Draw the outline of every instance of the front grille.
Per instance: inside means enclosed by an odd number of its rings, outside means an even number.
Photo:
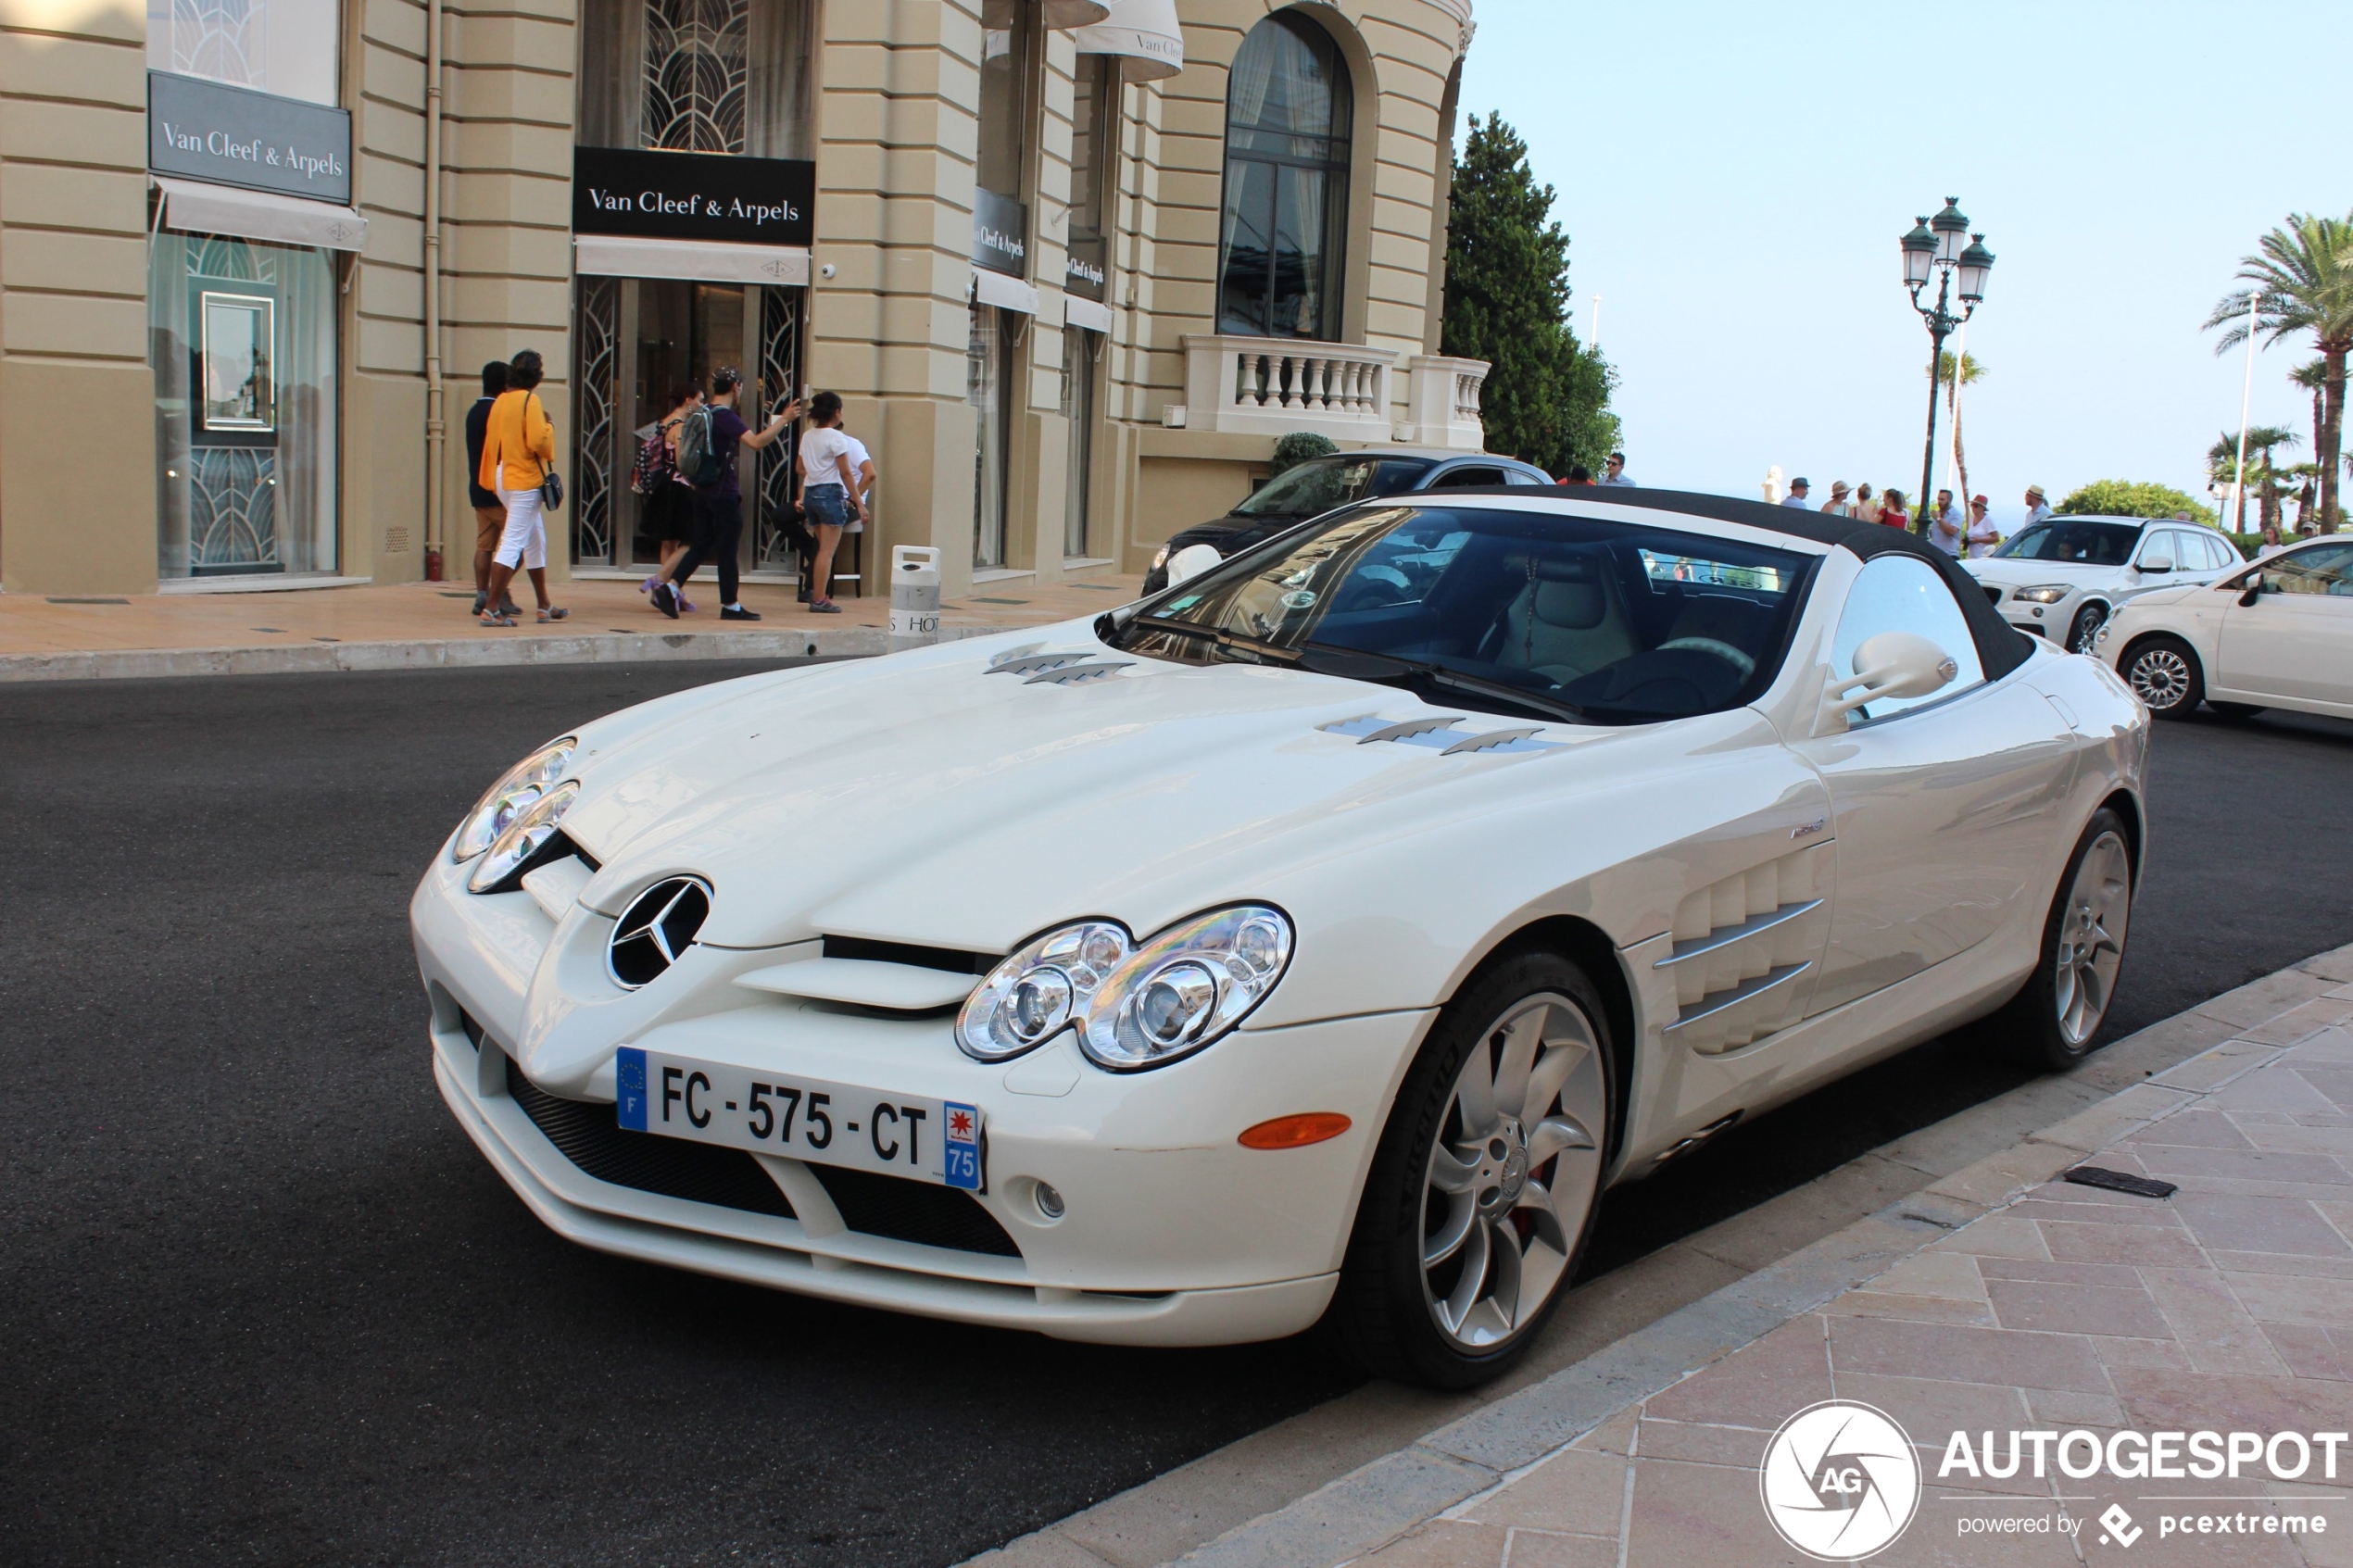
[[[1999,605],[2003,599],[2004,590],[2001,586],[1993,584],[1981,584],[1992,604]]]
[[[586,1174],[605,1182],[674,1198],[787,1218],[795,1214],[785,1196],[750,1153],[621,1128],[611,1102],[580,1102],[551,1096],[530,1082],[510,1058],[505,1067],[509,1092],[553,1145]]]
[[[824,1186],[851,1230],[939,1248],[1006,1257],[1020,1257],[1019,1249],[999,1222],[969,1194],[959,1189],[844,1167],[812,1164],[808,1167]]]
[[[552,1096],[530,1082],[510,1057],[505,1063],[509,1093],[558,1150],[593,1179],[669,1197],[787,1218],[797,1217],[783,1193],[751,1153],[622,1128],[610,1102],[581,1102]],[[812,1163],[806,1166],[825,1188],[850,1231],[960,1251],[1019,1258],[1019,1249],[1006,1231],[972,1195],[959,1189],[863,1171]],[[468,1034],[480,1041],[480,1026],[467,1016]]]

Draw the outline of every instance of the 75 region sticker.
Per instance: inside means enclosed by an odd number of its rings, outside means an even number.
[[[980,1117],[975,1106],[947,1101],[943,1105],[945,1144],[944,1161],[944,1181],[947,1185],[975,1192],[984,1190]]]

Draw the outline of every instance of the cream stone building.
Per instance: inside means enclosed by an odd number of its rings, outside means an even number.
[[[1245,496],[1285,433],[1313,430],[1346,446],[1479,446],[1479,364],[1437,357],[1451,140],[1469,0],[0,0],[0,591],[43,594],[182,592],[470,576],[475,532],[462,427],[484,362],[538,348],[571,498],[551,521],[559,573],[640,575],[651,555],[629,478],[639,435],[678,384],[739,366],[754,419],[802,386],[835,389],[878,463],[875,526],[845,561],[875,592],[892,545],[936,546],[949,587],[1142,569],[1165,535]],[[790,443],[743,459],[748,572],[789,576]]]

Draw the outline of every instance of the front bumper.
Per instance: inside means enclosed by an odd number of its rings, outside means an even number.
[[[1311,1325],[1329,1300],[1365,1172],[1392,1094],[1430,1014],[1390,1013],[1238,1034],[1193,1058],[1150,1073],[1121,1075],[1097,1071],[1063,1042],[992,1068],[962,1055],[941,1014],[887,1019],[733,988],[724,963],[699,985],[686,962],[642,993],[614,993],[612,1046],[623,1044],[979,1105],[988,1133],[987,1192],[974,1198],[1013,1246],[991,1253],[855,1228],[812,1191],[816,1168],[771,1157],[757,1161],[796,1202],[766,1212],[597,1178],[557,1144],[510,1088],[509,1071],[531,1068],[522,1092],[610,1111],[610,1068],[566,1059],[596,1001],[548,1009],[549,976],[579,975],[578,953],[611,922],[578,906],[552,922],[524,895],[472,897],[442,872],[445,857],[411,905],[419,958],[434,1009],[431,1042],[436,1081],[454,1115],[516,1193],[553,1231],[597,1249],[846,1302],[1099,1342],[1184,1346],[1277,1338]],[[1309,1148],[1273,1152],[1240,1148],[1235,1135],[1258,1121],[1307,1110],[1341,1111],[1353,1120],[1347,1135]],[[675,980],[686,1006],[631,1022],[632,1005]],[[1064,1212],[1050,1221],[1036,1201],[1039,1182],[1062,1194]]]
[[[2067,633],[2082,597],[2079,592],[2050,605],[2017,599],[2008,586],[1981,583],[1996,610],[2007,623],[2018,630],[2064,646]]]

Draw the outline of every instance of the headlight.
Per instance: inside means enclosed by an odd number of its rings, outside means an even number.
[[[494,784],[466,819],[452,845],[453,862],[462,863],[486,851],[504,831],[563,773],[577,746],[576,736],[567,736],[552,742],[518,763]]]
[[[2095,648],[2104,646],[2109,641],[2113,626],[2113,621],[2103,622],[2095,634],[2094,641]]]
[[[1156,552],[1151,560],[1150,570],[1156,571],[1165,566],[1170,548],[1164,544]]]
[[[557,831],[558,825],[581,791],[577,781],[566,781],[536,797],[497,835],[468,881],[470,889],[479,894],[497,890],[527,863]]]
[[[1131,955],[1129,934],[1116,922],[1090,922],[1060,928],[1036,939],[998,965],[964,1004],[958,1022],[958,1041],[966,1053],[983,1060],[1002,1060],[1033,1047],[1071,1022],[1087,1006],[1103,981]]]
[[[1096,1064],[1119,1073],[1157,1066],[1200,1050],[1235,1027],[1272,990],[1287,968],[1294,937],[1289,918],[1268,906],[1243,905],[1196,915],[1136,946],[1123,927],[1109,922],[1082,922],[1046,933],[1000,964],[967,1001],[958,1020],[958,1041],[966,1053],[984,1060],[1001,1060],[1029,1049],[1075,1023],[1081,1047]]]
[[[2071,585],[2061,583],[2032,586],[2017,590],[2012,596],[2014,599],[2046,605],[2057,603],[2067,596],[2071,590]]]

